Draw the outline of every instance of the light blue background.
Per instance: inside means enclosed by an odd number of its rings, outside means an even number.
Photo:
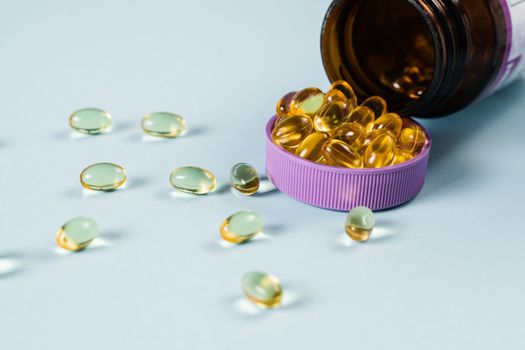
[[[345,214],[317,209],[297,202],[275,191],[255,198],[240,198],[227,190],[199,199],[172,194],[168,181],[171,170],[186,163],[210,168],[224,183],[233,164],[245,160],[264,172],[263,129],[279,97],[287,91],[307,86],[328,87],[319,52],[320,26],[330,0],[244,1],[4,1],[0,3],[0,349],[7,349],[363,349],[524,349],[525,232],[523,228],[525,152],[525,83],[518,83],[486,101],[446,119],[424,121],[435,139],[427,182],[418,198],[405,206],[377,214],[378,227],[371,242],[362,245],[350,244],[343,232]],[[268,271],[280,277],[287,292],[283,309],[259,313],[243,301],[239,280],[247,270]],[[227,248],[219,243],[218,229],[223,219],[235,211],[249,208],[262,212],[267,223],[266,236],[247,245]],[[67,254],[55,249],[54,234],[63,222],[79,214],[95,217],[101,227],[101,241],[80,254]],[[102,161],[116,162],[127,168],[130,182],[125,190],[103,195],[85,195],[78,182],[79,174],[86,165]],[[167,142],[143,140],[140,122],[142,115],[160,109],[184,114],[190,129],[186,137]],[[90,106],[108,109],[115,119],[112,133],[98,137],[71,138],[66,118],[74,110]]]

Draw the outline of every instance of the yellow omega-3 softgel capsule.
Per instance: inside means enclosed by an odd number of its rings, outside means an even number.
[[[345,103],[346,105],[348,102],[346,96],[339,90],[329,90],[325,95],[325,99],[326,103],[329,103],[335,101],[340,101]]]
[[[324,132],[329,132],[333,130],[343,123],[347,119],[348,114],[345,103],[340,101],[335,101],[329,103],[322,107],[322,108],[314,118],[314,127],[317,131]]]
[[[418,154],[424,146],[426,142],[426,136],[424,132],[420,127],[416,126],[410,126],[403,129],[400,134],[398,142],[398,146],[401,150],[414,155]]]
[[[360,149],[363,145],[367,136],[365,128],[360,124],[354,122],[346,123],[340,126],[332,132],[332,138],[342,141],[349,145],[352,148],[356,150]]]
[[[320,110],[324,103],[325,99],[324,93],[320,89],[316,88],[306,88],[296,93],[293,97],[291,103],[291,113],[298,114],[305,114],[312,117]]]
[[[369,108],[364,106],[360,106],[351,111],[346,121],[348,123],[354,122],[363,125],[367,132],[371,132],[374,127],[375,116],[373,111]]]
[[[359,154],[363,154],[366,149],[371,142],[376,138],[381,135],[388,134],[395,138],[393,133],[386,129],[382,129],[378,130],[374,130],[367,134],[363,143],[363,144],[360,149]]]
[[[352,87],[347,82],[342,80],[338,80],[338,81],[333,82],[330,87],[330,90],[336,90],[340,91],[344,94],[347,99],[349,104],[352,109],[356,107],[357,105],[357,97]]]
[[[372,96],[365,100],[361,105],[362,106],[370,108],[374,113],[376,119],[378,118],[387,112],[387,105],[386,101],[382,98],[378,96]]]
[[[412,159],[413,157],[414,156],[410,153],[397,149],[395,155],[392,165],[394,165],[404,163]]]
[[[301,142],[297,148],[295,154],[300,157],[315,162],[320,162],[323,158],[323,146],[325,142],[329,140],[329,135],[325,133],[321,132],[314,132]]]
[[[373,139],[366,149],[363,156],[364,160],[364,166],[367,168],[379,168],[391,165],[394,159],[396,152],[396,139],[391,135],[386,133]]]
[[[277,116],[282,118],[286,117],[291,116],[291,103],[293,98],[297,92],[294,91],[287,94],[282,97],[279,101],[276,107],[276,114]]]
[[[345,142],[338,140],[334,140],[332,139],[325,144],[323,154],[327,164],[334,166],[352,168],[361,168],[363,165],[363,160],[360,154],[347,144]]]
[[[272,134],[272,139],[275,144],[282,147],[291,149],[295,148],[311,133],[313,126],[311,118],[306,115],[296,115],[279,120],[274,127]]]
[[[258,190],[260,186],[260,179],[259,175],[257,171],[254,167],[249,164],[245,163],[239,163],[232,168],[230,172],[230,180],[232,185],[234,189],[241,193],[245,195],[250,195],[255,194]]]
[[[376,130],[386,129],[392,132],[396,138],[400,135],[403,124],[403,122],[400,116],[394,113],[388,113],[375,120],[373,128]]]
[[[262,308],[277,308],[281,303],[283,291],[280,281],[275,276],[261,272],[253,271],[245,274],[242,278],[242,289],[247,299]]]

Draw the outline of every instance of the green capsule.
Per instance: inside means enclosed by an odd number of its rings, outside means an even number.
[[[231,170],[230,175],[230,179],[233,187],[239,192],[246,195],[251,195],[257,192],[259,188],[260,184],[260,178],[258,173],[256,169],[252,166],[246,163],[239,163],[234,166]]]
[[[80,182],[86,189],[101,191],[112,191],[120,187],[125,183],[127,178],[125,169],[119,165],[112,163],[96,163],[85,168],[80,175]]]
[[[98,225],[94,219],[87,217],[76,217],[66,222],[59,230],[56,235],[56,243],[62,248],[72,251],[79,251],[84,249],[98,236],[99,230]]]
[[[153,136],[169,138],[174,138],[179,136],[185,132],[186,128],[185,121],[183,117],[179,115],[167,112],[157,112],[148,114],[143,117],[141,125],[144,132]]]
[[[174,188],[183,192],[199,195],[207,194],[215,189],[216,185],[216,176],[207,170],[202,168],[191,166],[185,166],[175,169],[170,176],[170,183]]]
[[[103,110],[94,108],[87,108],[76,111],[72,114],[69,119],[69,123],[72,128],[80,132],[87,134],[99,134],[107,130],[111,127],[112,123],[112,119],[109,113]]]
[[[375,220],[373,212],[369,208],[360,206],[362,207],[354,207],[349,213],[346,220],[345,226],[345,230],[348,236],[352,239],[356,241],[363,242],[368,240],[373,229],[375,225]]]
[[[221,237],[226,241],[232,243],[243,243],[254,237],[262,231],[264,225],[263,220],[261,215],[253,211],[245,210],[236,213],[227,218],[221,225],[220,232]]]
[[[261,272],[247,272],[242,279],[242,289],[245,295],[250,301],[263,308],[274,308],[280,306],[282,299],[282,287],[280,281],[274,276]]]

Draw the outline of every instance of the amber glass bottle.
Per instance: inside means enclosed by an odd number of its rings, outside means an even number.
[[[407,115],[426,117],[442,116],[456,111],[493,92],[520,76],[524,66],[521,57],[525,43],[525,1],[521,0],[335,0],[328,9],[322,29],[321,42],[322,58],[330,81],[343,79],[351,83],[361,98],[372,95],[385,96],[392,110]]]

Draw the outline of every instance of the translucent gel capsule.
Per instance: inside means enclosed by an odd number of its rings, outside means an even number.
[[[317,88],[306,88],[296,93],[292,99],[291,104],[291,109],[292,113],[297,114],[305,114],[313,117],[320,109],[323,106],[325,97],[323,92]]]
[[[221,238],[228,242],[239,244],[247,241],[254,237],[262,231],[264,224],[261,215],[252,211],[247,210],[245,211],[241,211],[234,214],[227,218],[221,225],[220,232]]]
[[[295,115],[280,120],[276,123],[272,132],[272,140],[277,145],[286,148],[296,148],[311,132],[313,128],[312,120],[306,115]]]
[[[94,108],[87,108],[76,111],[72,114],[69,119],[69,123],[72,128],[80,132],[87,134],[99,134],[105,131],[111,127],[112,123],[112,119],[109,113],[103,110]]]
[[[340,101],[345,103],[346,104],[347,103],[347,99],[345,95],[339,90],[329,90],[325,95],[325,99],[326,103],[329,103],[335,101]]]
[[[213,191],[216,186],[216,176],[207,170],[202,168],[191,166],[185,166],[175,169],[170,176],[170,184],[176,189],[183,192],[199,195],[203,195]]]
[[[396,152],[392,165],[400,164],[408,161],[412,159],[413,157],[413,155],[407,152],[397,149]]]
[[[323,157],[323,145],[329,138],[328,134],[321,132],[314,132],[301,142],[295,151],[295,154],[300,157],[315,162],[319,162]]]
[[[239,163],[232,168],[230,172],[230,180],[233,187],[239,192],[246,195],[251,195],[257,192],[259,188],[260,184],[260,178],[258,173],[256,169],[252,166],[246,163]]]
[[[322,108],[314,118],[313,120],[314,124],[314,128],[318,131],[325,132],[329,132],[336,128],[344,122],[348,114],[345,103],[340,101],[335,101],[329,103],[322,107]]]
[[[387,112],[387,105],[386,101],[382,98],[378,96],[372,96],[364,101],[361,105],[362,106],[370,108],[374,113],[376,119],[378,118]]]
[[[291,107],[291,103],[293,98],[297,92],[294,91],[287,94],[282,97],[279,101],[276,107],[276,114],[277,116],[282,118],[287,117],[292,115]]]
[[[80,175],[80,181],[83,186],[91,190],[104,191],[112,191],[123,185],[126,181],[127,178],[125,169],[119,165],[111,163],[96,163],[85,168]]]
[[[400,116],[394,113],[389,113],[382,116],[375,121],[373,128],[376,130],[386,129],[392,132],[396,138],[400,135],[403,124],[403,122]]]
[[[186,131],[186,126],[185,121],[183,117],[179,115],[167,112],[156,112],[154,113],[148,114],[143,117],[141,125],[144,132],[153,136],[169,138],[174,138],[180,135]]]
[[[342,141],[332,139],[325,144],[323,154],[326,161],[329,165],[341,167],[356,168],[361,168],[363,165],[363,161],[361,155],[349,145]]]
[[[374,130],[367,134],[367,135],[360,149],[359,154],[363,154],[366,149],[371,142],[376,138],[381,135],[388,134],[394,137],[393,133],[386,129],[381,129],[379,130]]]
[[[261,272],[247,272],[242,279],[242,289],[245,295],[250,301],[263,308],[273,308],[277,307],[281,304],[282,296],[282,287],[279,280],[274,276]]]
[[[94,219],[87,217],[76,217],[66,222],[59,230],[56,235],[56,243],[62,248],[72,251],[79,251],[84,249],[98,236],[99,230],[98,225]]]
[[[364,242],[368,240],[375,225],[375,220],[373,212],[369,208],[363,207],[356,207],[350,211],[347,217],[345,224],[345,230],[348,236],[355,241]]]
[[[346,123],[340,126],[332,132],[332,138],[345,142],[348,145],[355,150],[360,149],[363,145],[365,141],[367,133],[364,127],[360,124],[354,122]]]
[[[339,81],[336,81],[331,85],[329,90],[337,90],[342,92],[347,99],[350,107],[352,109],[356,107],[357,105],[357,98],[353,89],[347,82],[342,80],[337,80]]]
[[[426,141],[426,135],[424,131],[420,127],[416,126],[410,126],[403,129],[399,137],[398,144],[399,149],[408,153],[415,155],[419,153],[425,145]]]
[[[360,106],[352,110],[352,111],[347,118],[346,121],[348,123],[354,122],[360,124],[365,127],[366,131],[371,132],[374,126],[375,116],[373,110],[364,106]]]
[[[396,152],[396,140],[391,134],[385,133],[386,134],[380,135],[373,140],[371,142],[366,149],[363,156],[364,164],[365,168],[379,168],[391,165],[394,159]]]

